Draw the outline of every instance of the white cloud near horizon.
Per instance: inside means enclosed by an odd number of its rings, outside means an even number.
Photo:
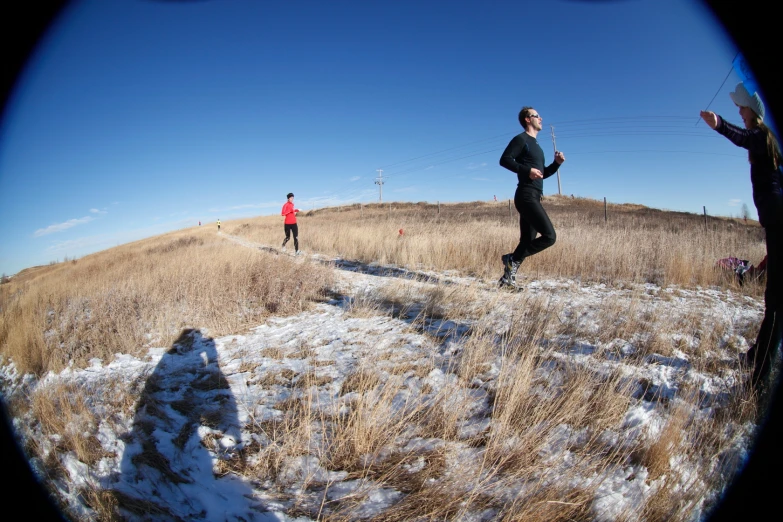
[[[239,210],[252,209],[274,208],[279,204],[277,203],[266,202],[268,203],[248,204],[243,204],[225,207],[213,207],[207,210],[211,213],[228,212]],[[279,205],[281,208],[285,200],[283,200]]]
[[[378,192],[374,189],[365,189],[361,190],[354,190],[342,195],[330,194],[322,196],[316,196],[309,198],[297,198],[295,201],[296,206],[303,211],[320,208],[352,204],[364,201],[375,202],[378,196]],[[255,204],[244,204],[222,207],[213,207],[208,209],[208,212],[214,215],[221,214],[226,214],[225,219],[230,219],[229,214],[233,212],[250,209],[271,210],[273,215],[279,213],[285,201],[284,199],[279,201],[267,202],[263,202]],[[235,215],[234,217],[248,217]]]
[[[71,219],[62,223],[54,224],[44,228],[36,230],[33,234],[34,237],[39,237],[54,233],[60,232],[72,228],[72,227],[88,223],[94,220],[95,218],[91,216],[84,216],[86,217],[75,219]]]
[[[97,214],[106,214],[109,213],[105,210],[100,210],[95,208],[91,208],[89,211],[90,213]]]
[[[739,206],[742,204],[742,200],[740,199],[730,199],[728,203],[728,206],[732,207]]]
[[[391,191],[391,192],[396,193],[407,193],[414,192],[420,189],[415,185],[410,186],[397,188]]]
[[[338,206],[359,203],[363,201],[375,202],[378,196],[378,191],[374,189],[364,189],[360,190],[355,190],[345,193],[339,195],[335,194],[329,194],[307,198],[301,198],[296,201],[296,206],[302,210]],[[281,203],[278,207],[282,207]]]
[[[48,254],[65,254],[71,256],[81,256],[97,251],[167,232],[192,224],[190,219],[180,219],[163,223],[159,223],[139,228],[122,230],[114,233],[80,237],[72,240],[56,241],[49,245],[44,251]]]

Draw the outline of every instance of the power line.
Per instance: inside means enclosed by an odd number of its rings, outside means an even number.
[[[565,134],[560,134],[560,138],[576,139],[599,136],[603,137],[635,135],[660,136],[683,136],[714,139],[719,138],[711,133],[687,133],[675,132],[653,131],[645,131],[627,132],[592,133],[571,135]],[[396,177],[404,174],[426,170],[432,167],[464,159],[494,152],[502,151],[504,147],[494,147],[494,148],[473,152],[453,157],[449,157],[440,161],[427,163],[426,165],[410,166],[403,170],[387,174],[387,179]],[[667,152],[664,149],[659,152]]]
[[[732,157],[738,159],[745,159],[745,156],[741,155],[722,153],[714,153],[697,151],[681,150],[646,149],[638,149],[636,150],[610,150],[583,152],[569,152],[569,156],[576,155],[601,154],[649,153],[668,153],[705,155],[726,156]],[[436,183],[446,179],[454,179],[453,174],[444,174],[440,171],[439,175],[418,179],[424,184],[431,183]],[[414,170],[427,170],[425,168]]]
[[[569,156],[580,155],[619,154],[656,153],[675,154],[684,154],[717,156],[726,156],[739,159],[745,159],[743,155],[724,153],[718,153],[690,150],[646,149],[633,149],[631,150],[607,150],[580,152],[569,152]],[[396,173],[395,176],[426,170],[434,166],[465,158],[502,150],[503,146],[497,148],[446,160],[433,164],[422,167],[412,167],[406,170]],[[369,191],[365,189],[356,189],[342,194],[340,198],[340,204],[344,204],[352,202],[360,202],[369,195]],[[450,174],[438,176],[427,177],[427,181],[430,182],[454,177]],[[388,175],[382,179],[385,184]]]
[[[715,99],[720,92],[723,86],[730,75],[733,69],[733,64],[740,52],[738,52],[732,61],[732,67],[730,67],[729,71],[718,89],[713,97],[708,104],[705,110],[707,110],[711,104]],[[701,118],[698,118],[694,126],[694,127],[698,125],[699,121],[701,121]]]
[[[653,149],[637,149],[635,150],[611,150],[580,152],[569,152],[569,156],[578,155],[600,154],[613,153],[682,153],[704,155],[725,156],[739,158],[745,158],[741,155],[724,153],[715,153],[699,151],[677,150]],[[406,174],[427,170],[432,167],[466,158],[488,153],[502,150],[503,147],[485,151],[478,153],[451,159],[421,167],[412,167],[406,170],[394,174],[394,176],[399,176]]]
[[[576,138],[600,136],[654,135],[689,136],[717,138],[713,133],[700,131],[676,132],[676,130],[686,130],[691,128],[685,125],[677,126],[647,126],[641,129],[628,130],[624,127],[604,126],[602,130],[592,131],[585,129],[571,129],[561,133],[560,138]],[[497,137],[496,136],[453,147],[429,154],[419,156],[387,165],[385,168],[401,165],[447,152],[465,148]],[[502,147],[481,151],[473,152],[469,154],[445,158],[447,159],[429,165],[436,165],[502,149]],[[388,176],[392,176],[402,173],[396,171]],[[623,132],[603,132],[616,130]],[[500,136],[508,136],[507,132]],[[691,118],[682,118],[689,121]],[[402,172],[408,172],[408,168]],[[568,134],[575,132],[579,134]]]
[[[654,115],[649,116],[620,116],[600,118],[592,118],[575,120],[559,121],[552,122],[552,125],[564,126],[597,124],[601,125],[607,122],[620,121],[632,123],[635,121],[658,120],[675,120],[692,121],[692,117],[688,116]]]
[[[387,178],[401,175],[401,174],[423,170],[429,169],[431,167],[467,158],[498,151],[503,150],[504,147],[500,147],[487,150],[454,158],[450,158],[436,163],[431,163],[426,166],[422,167],[412,167],[407,170],[400,171],[395,173],[391,176],[387,176]]]
[[[692,118],[688,116],[662,115],[652,115],[646,116],[638,115],[570,120],[552,123],[566,128],[565,133],[562,129],[559,137],[571,140],[592,137],[629,136],[677,136],[718,138],[713,133],[697,131],[691,132],[681,132],[687,129]],[[464,149],[492,140],[512,134],[507,131],[502,133],[433,152],[388,164],[376,170],[379,174],[375,182],[379,187],[379,200],[382,200],[382,187],[386,180],[414,172],[421,172],[436,166],[503,150],[503,146],[477,151],[465,151]],[[690,151],[645,149],[628,151],[617,150],[595,151],[582,153],[569,152],[573,154],[636,153],[640,152],[681,153],[735,156],[724,154]],[[402,170],[382,176],[384,169],[406,165],[417,161],[456,151],[469,152],[467,154],[449,155],[440,160],[422,165],[409,165]],[[600,125],[600,129],[589,129]],[[552,137],[554,146],[554,129]]]
[[[674,128],[684,128],[693,129],[690,125],[692,118],[688,118],[680,122],[660,123],[642,123],[635,121],[594,122],[582,124],[578,126],[573,126],[567,129],[567,132],[575,131],[579,131],[595,127],[600,129],[609,128],[625,129],[630,128],[661,128],[665,129]],[[558,128],[563,128],[563,126],[558,126]]]
[[[677,150],[647,149],[639,149],[635,150],[606,150],[600,151],[578,152],[569,152],[569,155],[585,155],[594,154],[617,153],[681,153],[705,155],[726,156],[742,159],[746,158],[746,156],[740,154],[716,153],[699,151]]]
[[[692,117],[686,116],[656,115],[648,116],[623,116],[600,118],[590,118],[575,120],[571,120],[560,122],[553,122],[552,125],[564,126],[588,126],[599,125],[606,126],[606,122],[615,122],[615,124],[626,124],[633,125],[636,121],[640,124],[645,122],[645,120],[680,120],[688,122],[692,121]],[[399,161],[385,165],[379,168],[386,169],[421,159],[456,150],[487,141],[510,135],[511,133],[507,131],[506,132],[444,149],[434,152]]]
[[[687,132],[675,132],[660,130],[659,131],[653,130],[646,131],[642,130],[629,130],[622,132],[592,132],[580,134],[570,134],[564,133],[559,136],[562,138],[580,138],[602,136],[600,137],[613,136],[628,136],[632,135],[645,136],[685,136],[716,139],[720,137],[717,133]]]
[[[420,156],[406,160],[401,161],[383,166],[383,168],[387,168],[405,163],[432,156],[436,155],[453,150],[462,148],[479,143],[504,136],[508,136],[508,132],[505,133],[485,138],[475,141],[441,150],[436,152],[430,153]]]

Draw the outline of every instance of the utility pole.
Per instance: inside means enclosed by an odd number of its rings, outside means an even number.
[[[383,170],[381,169],[377,169],[377,172],[379,172],[378,178],[375,182],[375,184],[379,185],[379,202],[382,202],[382,186],[384,182],[382,178],[382,174]]]
[[[553,146],[553,151],[555,155],[557,153],[556,140],[555,141],[554,127],[550,124],[551,129]],[[561,187],[560,174],[560,170],[558,169],[557,173],[558,189],[558,194],[562,196]]]

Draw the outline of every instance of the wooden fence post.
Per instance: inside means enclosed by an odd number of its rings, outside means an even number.
[[[604,197],[604,209],[605,219],[605,223],[607,223],[607,206],[606,197]]]
[[[707,220],[706,206],[703,206],[704,220],[705,228],[705,232],[708,231]]]

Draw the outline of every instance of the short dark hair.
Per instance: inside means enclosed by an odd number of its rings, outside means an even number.
[[[292,193],[288,193],[286,197],[287,198],[294,197],[294,194]]]
[[[520,111],[518,117],[518,119],[522,127],[526,127],[525,118],[529,117],[530,113],[533,109],[533,107],[528,106],[524,106]]]

